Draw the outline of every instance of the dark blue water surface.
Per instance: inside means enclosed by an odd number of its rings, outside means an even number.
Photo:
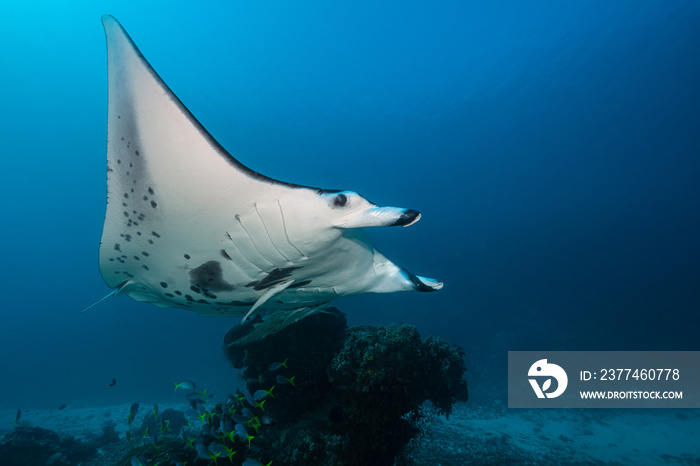
[[[5,408],[130,402],[171,396],[172,383],[193,378],[200,386],[227,387],[238,379],[221,354],[222,337],[237,320],[205,318],[183,310],[161,309],[118,296],[83,315],[79,311],[109,292],[98,273],[98,248],[105,208],[107,81],[105,43],[99,16],[108,12],[118,18],[165,81],[220,143],[244,164],[271,177],[306,185],[355,190],[376,203],[418,209],[424,216],[416,226],[369,231],[376,248],[415,273],[444,280],[444,289],[437,293],[356,296],[336,301],[352,325],[406,322],[417,326],[423,336],[438,335],[466,348],[473,396],[502,396],[478,388],[487,384],[504,387],[503,368],[508,350],[542,349],[637,350],[699,350],[700,286],[700,2],[651,1],[527,2],[245,2],[17,2],[4,5],[0,20],[0,129],[2,220],[2,267],[0,325],[0,406]]]

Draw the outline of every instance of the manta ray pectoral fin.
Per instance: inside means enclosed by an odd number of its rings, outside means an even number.
[[[89,310],[98,305],[107,299],[111,297],[116,296],[123,292],[127,286],[134,283],[130,281],[126,281],[105,296],[83,310],[80,313],[84,313]]]
[[[269,288],[262,294],[244,317],[242,318],[241,323],[245,322],[246,319],[257,309],[273,296],[283,291],[291,285],[294,281],[294,279],[290,279],[278,283],[274,285]]]
[[[393,226],[409,226],[416,222],[420,219],[421,215],[417,210],[392,207],[375,207],[368,209],[350,214],[341,218],[336,222],[336,226],[342,228],[355,228],[370,227]]]

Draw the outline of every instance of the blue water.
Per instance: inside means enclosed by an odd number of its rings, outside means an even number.
[[[217,140],[244,164],[268,176],[300,184],[357,191],[373,202],[421,210],[423,218],[412,227],[369,231],[374,244],[389,257],[417,274],[442,279],[446,286],[439,293],[368,295],[337,300],[352,325],[406,322],[415,325],[424,336],[438,335],[466,348],[473,399],[504,396],[506,351],[531,349],[602,350],[698,350],[700,294],[700,2],[642,2],[330,2],[20,2],[5,4],[0,18],[0,96],[2,229],[2,304],[0,308],[0,408],[123,403],[171,396],[173,382],[194,378],[200,386],[227,387],[239,380],[220,352],[223,336],[236,320],[204,318],[182,310],[160,309],[119,296],[82,315],[79,311],[107,293],[96,262],[104,212],[107,92],[105,45],[100,16],[109,12],[119,19],[159,74]]]

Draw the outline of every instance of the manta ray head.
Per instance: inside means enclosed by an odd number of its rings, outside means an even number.
[[[417,210],[393,207],[380,207],[364,198],[356,192],[350,191],[322,190],[319,196],[326,203],[333,226],[340,228],[352,228],[394,226],[408,226],[420,220],[420,214]]]

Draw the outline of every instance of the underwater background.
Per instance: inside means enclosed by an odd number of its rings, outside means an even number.
[[[658,1],[516,2],[254,2],[240,1],[4,2],[0,8],[0,81],[2,298],[0,322],[0,409],[103,405],[174,399],[173,383],[191,379],[215,392],[229,391],[240,379],[221,351],[224,335],[239,319],[205,318],[184,310],[161,309],[123,297],[111,298],[83,315],[79,312],[109,292],[99,273],[97,255],[105,209],[107,88],[105,39],[99,17],[107,12],[117,17],[157,72],[210,133],[242,164],[275,179],[324,188],[356,190],[372,202],[422,211],[422,221],[406,229],[375,229],[367,232],[381,253],[415,273],[445,281],[440,292],[356,296],[335,301],[351,325],[405,323],[416,326],[422,336],[436,335],[465,348],[471,405],[505,404],[507,350],[700,350],[700,2]]]

